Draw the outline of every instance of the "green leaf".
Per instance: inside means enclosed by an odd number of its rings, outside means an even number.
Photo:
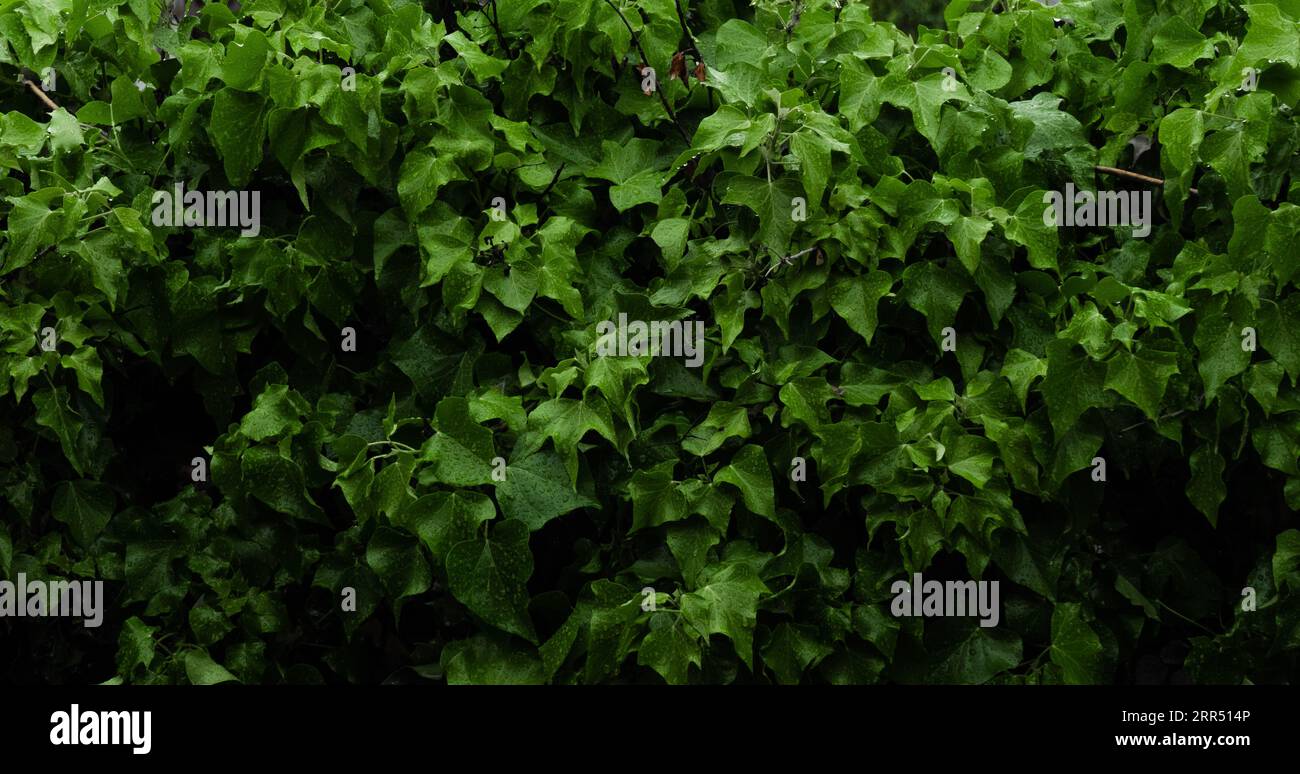
[[[1243,7],[1250,19],[1246,35],[1241,45],[1240,54],[1248,63],[1264,63],[1285,62],[1294,68],[1300,66],[1300,32],[1295,21],[1287,18],[1281,13],[1277,5],[1268,3],[1247,4]]]
[[[740,658],[753,670],[753,633],[756,622],[759,598],[769,591],[752,567],[745,564],[730,564],[712,576],[703,587],[682,596],[681,611],[687,622],[703,635],[722,634],[731,639]]]
[[[958,273],[944,270],[935,262],[926,261],[909,266],[903,273],[901,296],[913,308],[925,316],[930,335],[937,344],[944,339],[942,328],[953,326],[957,312],[970,289],[969,283]]]
[[[1201,354],[1196,364],[1205,386],[1205,400],[1207,404],[1213,399],[1228,380],[1244,371],[1250,363],[1250,353],[1244,349],[1240,331],[1229,316],[1223,313],[1222,306],[1204,309],[1203,316],[1199,316],[1193,342]]]
[[[814,667],[834,651],[832,647],[823,641],[814,627],[793,625],[787,622],[783,622],[777,626],[768,642],[763,648],[762,653],[764,662],[775,674],[779,683],[789,685],[798,684],[805,671]]]
[[[1203,444],[1191,453],[1189,461],[1192,476],[1187,489],[1188,498],[1197,509],[1206,516],[1212,526],[1217,526],[1217,517],[1220,505],[1227,497],[1227,488],[1223,478],[1225,467],[1225,461],[1211,444]]]
[[[531,531],[536,531],[555,518],[580,508],[591,508],[599,505],[596,501],[576,491],[568,481],[564,463],[558,455],[543,450],[507,467],[505,480],[496,484],[496,495],[506,519],[522,521]]]
[[[775,498],[770,466],[762,448],[754,445],[745,445],[733,456],[731,463],[717,472],[714,477],[714,484],[727,483],[739,489],[745,506],[754,513],[775,519]]]
[[[265,103],[261,96],[225,88],[218,92],[212,100],[212,116],[206,128],[223,163],[226,177],[232,186],[241,187],[248,183],[254,170],[262,161],[265,132]]]
[[[302,470],[292,461],[283,457],[272,449],[261,447],[249,448],[242,456],[241,465],[244,491],[250,496],[262,502],[277,512],[309,521],[323,521],[325,517],[319,507],[306,492]]]
[[[783,252],[788,246],[795,227],[793,198],[802,194],[798,184],[792,178],[783,177],[770,181],[744,176],[736,176],[729,179],[722,203],[742,205],[758,215],[760,224],[756,238],[771,250]]]
[[[1036,269],[1058,271],[1057,255],[1059,248],[1059,239],[1056,225],[1044,223],[1044,213],[1046,206],[1041,192],[1036,191],[1029,194],[1021,201],[1014,214],[1003,218],[1002,225],[1007,240],[1025,247],[1029,264]]]
[[[196,649],[186,652],[184,659],[184,663],[187,676],[192,685],[209,685],[227,682],[239,682],[238,678],[221,665],[217,663],[203,650]]]
[[[77,438],[83,426],[81,419],[69,408],[67,391],[60,387],[49,390],[41,390],[34,393],[32,398],[37,410],[35,418],[38,424],[52,430],[59,441],[65,457],[79,475],[86,472],[86,462],[77,444]]]
[[[692,664],[698,668],[703,666],[702,652],[698,638],[686,623],[678,616],[663,615],[653,619],[660,624],[651,623],[651,630],[645,637],[638,648],[637,664],[652,668],[670,685],[688,685],[689,668]]]
[[[425,210],[435,202],[439,190],[448,183],[463,177],[452,159],[424,151],[418,151],[405,156],[398,173],[397,193],[402,206],[408,217],[414,220]]]
[[[263,33],[258,30],[237,27],[236,38],[229,43],[225,57],[222,63],[220,77],[230,87],[245,91],[254,91],[271,50],[270,45]]]
[[[55,519],[68,525],[74,540],[84,547],[89,547],[104,529],[113,515],[116,504],[116,498],[111,489],[103,484],[90,481],[62,482],[55,490],[51,509]]]
[[[1279,303],[1268,301],[1264,302],[1259,314],[1259,342],[1283,367],[1294,383],[1300,383],[1300,294],[1292,293]]]
[[[310,409],[305,400],[297,393],[290,390],[287,385],[274,384],[268,386],[257,398],[251,411],[242,418],[240,428],[241,432],[252,441],[260,441],[279,435],[294,435],[302,428],[301,418]]]
[[[538,405],[529,415],[529,426],[553,441],[555,448],[560,454],[570,475],[571,483],[576,484],[577,476],[577,444],[591,430],[613,443],[617,443],[616,435],[608,405],[603,400],[585,397],[581,401],[565,398],[556,398]]]
[[[441,491],[423,496],[408,504],[397,515],[393,523],[418,535],[436,559],[444,561],[449,551],[455,544],[473,539],[479,534],[481,525],[496,517],[496,509],[490,498],[480,493],[463,490],[450,492]]]
[[[926,664],[920,681],[930,683],[977,685],[987,683],[997,675],[1013,668],[1021,662],[1023,651],[1021,639],[1015,633],[996,628],[987,628],[974,624],[965,629],[964,636],[939,646]]]
[[[1129,399],[1153,420],[1157,418],[1160,404],[1165,392],[1169,378],[1178,373],[1177,359],[1174,353],[1145,348],[1136,355],[1120,349],[1108,362],[1104,386]]]
[[[1204,136],[1203,112],[1197,109],[1178,108],[1160,120],[1158,136],[1161,148],[1161,167],[1166,181],[1162,192],[1175,227],[1181,223],[1183,204],[1187,199],[1195,170],[1195,165]]]
[[[1149,62],[1153,64],[1165,64],[1180,68],[1187,68],[1200,59],[1214,56],[1214,43],[1203,35],[1180,16],[1170,17],[1156,32],[1152,41],[1153,47]]]
[[[1074,426],[1079,417],[1089,408],[1102,407],[1106,402],[1103,392],[1107,370],[1104,364],[1093,361],[1086,353],[1069,341],[1053,340],[1047,346],[1048,361],[1047,372],[1041,386],[1042,395],[1047,404],[1053,429],[1059,437]]]
[[[80,149],[84,142],[81,128],[76,118],[60,107],[51,114],[48,130],[50,137],[51,148],[59,155]]]
[[[1084,618],[1082,606],[1078,603],[1057,603],[1052,616],[1050,659],[1061,668],[1066,684],[1099,684],[1107,677],[1102,673],[1103,647],[1098,636]]]
[[[908,80],[906,74],[892,75],[886,78],[881,96],[884,101],[909,110],[912,114],[917,131],[933,145],[938,141],[941,111],[944,103],[950,100],[969,102],[971,97],[965,86],[959,82],[951,89],[945,88],[945,76],[940,73],[932,73],[914,81]]]
[[[540,685],[546,682],[541,660],[527,649],[498,637],[479,634],[471,638],[448,643],[442,650],[441,665],[446,674],[448,685]]]
[[[538,645],[538,639],[528,612],[529,599],[525,585],[533,570],[533,560],[529,545],[529,530],[527,525],[518,520],[506,520],[495,525],[487,536],[455,544],[447,555],[446,566],[452,594],[487,623]]]
[[[366,550],[366,562],[380,579],[390,597],[394,600],[423,593],[430,586],[432,574],[416,540],[406,532],[380,527],[372,536]]]
[[[831,287],[830,296],[831,306],[843,320],[870,345],[877,325],[877,306],[880,299],[888,295],[894,281],[887,272],[873,271],[867,274],[851,277],[834,283]]]
[[[1278,587],[1293,590],[1300,587],[1300,531],[1291,529],[1281,532],[1276,539],[1275,551],[1272,557],[1271,564],[1273,578]]]
[[[145,624],[138,616],[132,616],[125,621],[118,636],[117,666],[120,673],[131,674],[137,666],[150,667],[155,655],[155,643],[154,638],[159,628]]]
[[[688,505],[687,499],[680,490],[680,483],[673,480],[670,463],[667,468],[653,471],[636,471],[628,485],[628,490],[633,503],[633,522],[631,532],[686,518]]]
[[[461,397],[449,397],[439,401],[433,422],[437,433],[425,443],[419,456],[419,461],[428,463],[428,468],[420,472],[420,482],[424,484],[436,482],[456,486],[471,486],[490,483],[492,479],[493,460],[496,456],[492,431],[476,423],[470,414],[468,401]]]

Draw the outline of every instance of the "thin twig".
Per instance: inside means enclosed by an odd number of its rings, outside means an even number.
[[[550,192],[557,183],[564,168],[567,162],[562,162],[555,172],[551,180],[546,187],[540,194],[539,198],[544,199]]]
[[[817,245],[810,247],[791,255],[784,256],[771,266],[763,276],[768,277],[775,269],[783,265],[790,265],[797,259],[817,249]]]
[[[38,85],[31,80],[24,77],[24,82],[33,93],[47,106],[49,110],[54,111],[60,108]]]
[[[689,145],[691,141],[690,137],[681,124],[663,92],[662,86],[656,76],[655,81],[655,90],[667,114],[685,142]],[[603,0],[618,15],[629,32],[631,39],[641,58],[643,67],[650,67],[649,60],[641,44],[637,35],[624,14],[611,0]]]
[[[802,2],[799,0],[795,0],[794,7],[791,17],[784,28],[785,35],[788,41],[801,18]]]
[[[508,58],[514,59],[512,51],[508,45],[499,25],[499,12],[496,0],[489,0],[491,5],[492,10],[491,14],[485,14],[494,30],[497,38],[498,44],[506,54]]]
[[[1100,172],[1111,174],[1162,186],[1166,183],[1164,179],[1152,177],[1127,170],[1106,166],[1094,165],[1094,169]],[[1190,187],[1189,192],[1193,194],[1197,194],[1198,190]]]
[[[51,111],[57,111],[61,107],[51,99],[40,87],[40,86],[28,78],[24,77],[23,81],[39,100]],[[108,132],[100,127],[98,130],[101,136],[105,139],[110,139]],[[82,126],[89,126],[86,124],[79,124]]]
[[[1163,415],[1155,420],[1157,423],[1174,418],[1186,412],[1186,408],[1175,412]],[[1152,420],[1144,420],[1120,430],[1117,434],[1123,434],[1138,427],[1148,424]]]
[[[702,61],[702,57],[697,46],[697,43],[687,24],[686,15],[684,11],[680,0],[674,0],[675,5],[684,36],[689,42],[691,47],[691,51],[695,56],[698,61]]]

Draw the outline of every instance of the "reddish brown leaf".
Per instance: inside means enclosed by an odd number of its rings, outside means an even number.
[[[669,78],[681,78],[685,84],[687,80],[685,61],[685,53],[680,51],[673,55],[669,72]]]

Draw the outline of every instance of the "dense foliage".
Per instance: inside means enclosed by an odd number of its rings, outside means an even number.
[[[110,604],[100,629],[73,619],[0,619],[0,663],[9,682],[247,682],[1290,682],[1300,646],[1300,359],[1299,0],[952,1],[930,22],[847,0],[614,0],[252,0],[175,15],[158,0],[0,0],[0,577],[104,579]],[[891,616],[891,583],[915,574],[1000,581],[1001,622]],[[1043,196],[1065,188],[1154,191],[1153,230],[1045,225]],[[626,317],[705,323],[704,361],[597,354],[597,324]],[[155,224],[154,191],[260,191],[259,232]]]

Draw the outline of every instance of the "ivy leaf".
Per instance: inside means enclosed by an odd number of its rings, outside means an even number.
[[[969,102],[971,97],[965,85],[957,82],[952,89],[945,88],[945,76],[940,73],[932,73],[914,81],[908,80],[906,74],[897,74],[886,77],[882,93],[882,100],[908,110],[912,113],[917,131],[933,145],[937,143],[942,105],[949,100]]]
[[[1015,395],[1022,409],[1026,406],[1028,392],[1033,382],[1047,374],[1047,362],[1021,349],[1012,349],[1008,351],[1000,371],[1000,375],[1008,380],[1012,386]]]
[[[137,666],[149,667],[152,663],[155,655],[155,646],[154,637],[159,628],[147,625],[137,616],[132,616],[125,621],[118,637],[117,665],[120,673],[131,674]]]
[[[1152,41],[1153,46],[1150,62],[1154,64],[1166,64],[1178,68],[1186,68],[1192,66],[1197,60],[1213,56],[1214,50],[1213,41],[1207,38],[1180,16],[1173,15],[1157,30]]]
[[[651,630],[645,637],[638,648],[637,663],[654,669],[670,685],[687,685],[690,665],[701,668],[703,664],[701,647],[697,637],[679,616],[662,615],[652,619]]]
[[[695,588],[697,578],[706,565],[709,550],[718,544],[720,537],[719,532],[710,521],[702,521],[696,518],[692,518],[685,521],[670,524],[667,530],[667,544],[677,562],[687,588]]]
[[[1300,33],[1295,22],[1285,17],[1275,4],[1257,3],[1243,6],[1250,19],[1246,35],[1241,45],[1240,54],[1247,62],[1285,62],[1294,68],[1300,66]]]
[[[1192,452],[1189,459],[1191,478],[1187,491],[1189,500],[1210,522],[1212,526],[1217,526],[1217,517],[1220,505],[1227,497],[1227,488],[1223,478],[1225,467],[1224,459],[1211,444],[1203,444]]]
[[[496,495],[506,519],[522,521],[531,531],[536,531],[555,518],[580,508],[598,507],[596,501],[574,490],[568,482],[564,463],[557,454],[541,451],[509,465],[506,472],[506,479],[496,484]]]
[[[790,147],[792,154],[800,161],[800,172],[804,189],[807,193],[809,202],[815,203],[820,202],[827,183],[831,176],[831,151],[837,147],[831,141],[817,132],[809,129],[803,129],[794,133],[790,139]],[[847,150],[847,146],[841,146],[839,150]]]
[[[380,527],[372,536],[366,550],[366,562],[380,579],[392,600],[420,594],[429,588],[431,581],[430,569],[415,539],[403,531]]]
[[[957,273],[943,270],[936,262],[926,261],[909,266],[904,272],[902,280],[903,284],[900,294],[907,303],[925,316],[930,335],[937,344],[943,339],[942,328],[953,326],[957,312],[970,289],[969,283]]]
[[[1204,309],[1204,316],[1199,317],[1193,341],[1200,354],[1196,367],[1205,385],[1205,402],[1211,401],[1229,379],[1245,371],[1250,362],[1250,353],[1243,348],[1242,340],[1230,317],[1224,314],[1220,307]]]
[[[1288,529],[1279,534],[1276,539],[1274,552],[1271,562],[1272,575],[1279,588],[1294,589],[1300,587],[1300,531],[1293,529]]]
[[[265,101],[260,95],[225,88],[218,92],[212,100],[212,115],[207,127],[215,148],[222,159],[226,176],[233,186],[241,187],[247,184],[254,170],[262,160],[265,135]]]
[[[782,622],[776,628],[762,652],[764,662],[775,674],[779,683],[787,685],[798,684],[805,671],[814,667],[834,651],[830,645],[823,641],[815,628]]]
[[[681,611],[687,622],[703,635],[722,634],[732,640],[737,653],[747,666],[753,669],[753,635],[759,598],[769,592],[753,567],[745,564],[729,564],[710,578],[705,586],[682,596]]]
[[[770,181],[744,176],[734,176],[728,179],[726,192],[721,200],[723,204],[738,204],[744,206],[758,215],[760,224],[757,239],[773,251],[783,251],[788,247],[794,226],[792,201],[802,193],[797,182],[787,176]]]
[[[476,423],[471,415],[468,401],[462,397],[446,397],[438,403],[433,423],[437,433],[425,443],[418,460],[429,463],[429,467],[420,473],[420,483],[441,483],[457,486],[473,486],[491,482],[493,466],[492,461],[496,456],[492,431]]]
[[[1020,663],[1023,651],[1023,644],[1017,634],[997,628],[980,627],[977,623],[965,628],[957,638],[938,645],[930,659],[925,664],[919,682],[976,685],[987,683],[999,673],[1013,668]]]
[[[1265,301],[1259,315],[1259,328],[1258,332],[1260,344],[1281,364],[1294,383],[1300,383],[1300,294],[1292,293],[1281,302]]]
[[[1178,108],[1161,119],[1158,135],[1161,147],[1161,167],[1166,181],[1163,190],[1163,195],[1175,227],[1181,223],[1184,202],[1187,198],[1195,170],[1195,165],[1204,136],[1203,111],[1189,108]]]
[[[672,464],[668,464],[665,468],[652,471],[636,471],[628,485],[628,490],[633,503],[633,522],[631,532],[686,518],[688,502],[680,490],[680,484],[672,479]]]
[[[472,540],[479,534],[481,525],[496,517],[496,509],[490,498],[480,493],[464,490],[450,492],[440,491],[423,496],[406,505],[397,515],[393,523],[418,535],[436,559],[443,561],[452,547],[460,542]]]
[[[74,540],[83,547],[89,547],[106,527],[115,510],[116,498],[109,487],[93,481],[62,482],[55,490],[51,509],[55,519],[68,525]]]
[[[446,674],[448,685],[540,685],[546,682],[541,660],[531,652],[500,637],[478,634],[471,638],[448,643],[442,650],[441,665]]]
[[[832,309],[857,333],[870,345],[877,325],[877,305],[880,299],[888,295],[894,279],[887,273],[882,271],[873,271],[867,274],[851,277],[834,283],[831,287],[830,298]]]
[[[1103,646],[1098,636],[1084,619],[1080,603],[1057,603],[1052,616],[1050,659],[1061,668],[1066,684],[1097,684],[1106,679],[1102,672]]]
[[[239,682],[238,678],[224,667],[216,662],[203,650],[196,649],[186,652],[184,659],[185,670],[191,685],[209,685],[227,682]]]
[[[1104,386],[1129,399],[1153,420],[1157,418],[1160,403],[1164,395],[1169,378],[1178,373],[1177,359],[1174,353],[1150,349],[1144,349],[1136,355],[1120,349],[1108,362]]]
[[[263,447],[254,447],[245,451],[240,462],[244,489],[249,495],[265,504],[277,512],[305,520],[321,522],[326,520],[322,511],[306,492],[302,469],[292,461],[283,457],[275,450]]]
[[[244,91],[254,91],[271,50],[265,35],[260,30],[236,27],[235,39],[228,44],[226,55],[222,63],[220,77],[230,87]]]
[[[1009,216],[1002,215],[1001,221],[1006,238],[1010,241],[1026,247],[1029,265],[1037,269],[1059,271],[1057,256],[1059,248],[1059,239],[1056,226],[1044,223],[1044,212],[1046,207],[1041,192],[1035,191],[1025,196],[1014,213]]]
[[[564,460],[571,482],[576,485],[577,477],[577,444],[590,431],[594,431],[612,443],[618,443],[608,405],[602,399],[585,397],[581,401],[565,398],[556,398],[538,405],[529,416],[529,426],[536,429],[545,437],[552,439],[556,449]]]
[[[86,473],[86,462],[77,444],[77,438],[83,426],[81,419],[69,408],[67,391],[60,386],[49,390],[41,390],[34,393],[32,398],[37,410],[35,418],[37,423],[52,430],[59,441],[65,456],[78,474]]]
[[[449,156],[441,156],[425,151],[416,151],[406,156],[399,169],[397,191],[399,199],[408,218],[415,219],[436,201],[438,191],[449,182],[463,178],[455,162]]]
[[[1093,361],[1088,355],[1071,342],[1064,340],[1053,340],[1047,347],[1048,360],[1047,373],[1041,385],[1041,390],[1049,410],[1052,426],[1058,436],[1062,435],[1075,424],[1081,414],[1089,408],[1104,406],[1106,401],[1103,393],[1106,371],[1105,365]]]
[[[452,594],[487,623],[538,645],[538,638],[528,613],[528,596],[525,584],[533,571],[533,560],[528,541],[530,532],[527,525],[516,520],[507,520],[496,524],[488,536],[455,544],[447,555],[446,564]]]
[[[714,477],[714,484],[727,483],[739,489],[745,506],[752,512],[775,520],[775,498],[770,466],[761,446],[745,445],[733,456],[731,463],[717,472]]]
[[[305,401],[298,393],[290,391],[287,385],[275,384],[268,386],[255,400],[253,409],[241,419],[241,432],[251,440],[259,442],[275,436],[296,434],[302,427],[301,418],[309,409]]]

